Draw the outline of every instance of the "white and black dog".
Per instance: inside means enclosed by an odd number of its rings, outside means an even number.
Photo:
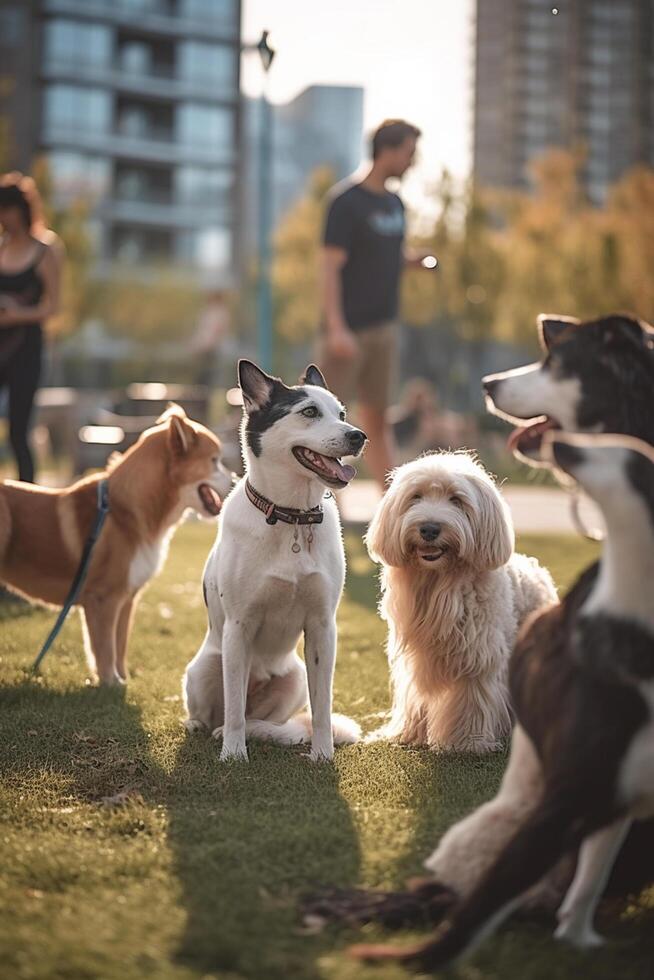
[[[556,433],[546,438],[557,466],[578,481],[601,509],[608,530],[598,574],[588,592],[584,574],[560,604],[536,616],[517,644],[510,668],[510,686],[520,734],[526,749],[538,757],[544,785],[533,809],[520,820],[517,829],[478,884],[455,907],[433,941],[407,949],[370,946],[357,947],[354,952],[362,958],[397,959],[433,972],[471,949],[514,909],[527,889],[541,878],[564,853],[581,846],[575,877],[558,913],[557,936],[584,948],[602,942],[593,927],[594,912],[631,821],[654,816],[654,448],[640,440],[614,435],[584,436]]]
[[[551,465],[551,456],[541,454],[544,437],[561,429],[567,433],[618,433],[634,436],[654,446],[654,332],[648,324],[631,317],[617,314],[583,322],[569,317],[543,315],[538,318],[539,334],[545,357],[539,362],[482,379],[489,410],[518,424],[508,442],[513,451],[531,465]],[[540,766],[518,731],[514,736],[510,761],[498,795],[449,829],[425,864],[439,883],[460,896],[468,894],[536,801],[543,785]],[[615,882],[617,893],[646,884],[654,867],[639,851],[650,852],[654,834],[654,825],[649,822],[633,830],[620,863],[623,883]],[[569,873],[564,866],[557,875],[549,876],[529,899],[535,905],[556,906]],[[581,604],[597,578],[598,564],[592,564],[575,588]]]
[[[186,669],[183,684],[189,730],[207,729],[223,740],[221,759],[247,759],[246,734],[290,744],[312,739],[311,757],[315,760],[332,759],[334,742],[353,742],[358,738],[359,728],[352,720],[332,715],[332,687],[336,650],[336,611],[344,583],[345,561],[337,506],[325,488],[342,489],[356,473],[353,467],[340,461],[341,456],[359,456],[367,439],[364,433],[346,422],[344,407],[328,389],[319,368],[309,366],[300,385],[289,387],[245,359],[238,364],[238,377],[243,397],[242,444],[246,473],[224,503],[218,539],[206,562],[203,585],[208,609],[209,627],[202,646]],[[305,663],[295,652],[303,633]],[[295,717],[310,701],[311,715]]]
[[[539,316],[539,332],[544,354],[540,362],[483,378],[489,410],[518,424],[509,442],[514,451],[529,463],[549,465],[552,459],[540,457],[543,438],[548,431],[623,433],[654,445],[654,334],[651,326],[634,318],[618,314],[584,322],[567,317],[548,315]],[[437,919],[457,901],[469,895],[538,800],[543,788],[543,775],[538,758],[519,727],[514,731],[510,761],[497,795],[448,829],[425,864],[432,876],[409,891],[385,893],[344,892],[317,897],[307,908],[329,917],[359,921],[374,919],[394,926]],[[637,891],[653,879],[654,820],[635,825],[629,833],[610,883],[615,895]],[[571,876],[570,862],[566,861],[540,883],[530,897],[531,904],[550,909],[559,905]],[[579,606],[587,598],[597,578],[598,564],[590,565],[573,590]]]
[[[482,382],[489,411],[518,424],[509,441],[510,448],[529,463],[548,465],[539,455],[544,432],[559,429],[573,433],[594,432],[625,433],[652,443],[654,439],[654,421],[651,401],[654,384],[654,329],[644,322],[628,316],[615,314],[590,321],[580,321],[570,317],[542,315],[538,318],[540,339],[545,355],[541,361],[516,369],[485,377]]]

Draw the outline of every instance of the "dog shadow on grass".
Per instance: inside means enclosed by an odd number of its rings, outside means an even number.
[[[0,685],[0,770],[7,799],[19,815],[21,797],[36,792],[55,816],[81,804],[116,805],[122,793],[132,796],[138,809],[157,807],[165,814],[167,843],[187,920],[173,956],[181,965],[202,975],[215,971],[240,977],[299,978],[311,980],[320,976],[316,960],[334,947],[334,935],[307,935],[297,912],[299,897],[319,883],[356,883],[359,869],[359,845],[347,804],[340,794],[338,766],[311,764],[305,756],[307,749],[283,749],[252,742],[249,765],[219,763],[217,742],[204,737],[180,735],[172,767],[155,760],[139,707],[126,699],[124,690],[88,688],[56,689],[32,679],[12,685]]]
[[[5,785],[29,792],[29,784],[37,779],[41,788],[60,799],[62,794],[81,802],[97,802],[118,792],[146,783],[153,770],[147,737],[142,726],[140,708],[126,701],[124,688],[72,688],[63,690],[48,686],[39,679],[26,676],[25,680],[14,684],[0,685],[0,769]]]
[[[316,960],[334,947],[334,936],[308,934],[298,915],[299,896],[323,882],[356,884],[360,860],[358,840],[347,803],[340,794],[338,766],[312,764],[306,757],[307,748],[285,749],[254,742],[249,743],[249,763],[219,763],[217,742],[202,736],[191,736],[180,745],[170,784],[168,839],[183,892],[188,919],[177,957],[182,964],[205,972],[219,970],[241,977],[314,980],[322,976]]]

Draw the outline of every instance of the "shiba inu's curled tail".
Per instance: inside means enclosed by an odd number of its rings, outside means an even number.
[[[262,720],[250,719],[246,722],[246,734],[255,738],[272,741],[284,745],[307,743],[311,740],[312,731],[311,716],[307,713],[303,713],[292,718],[284,724],[278,724]],[[360,725],[352,719],[335,713],[332,717],[332,724],[335,744],[352,744],[358,741],[361,735]]]
[[[367,960],[396,960],[428,972],[434,971],[470,952],[508,916],[528,888],[542,877],[565,852],[579,844],[583,837],[599,828],[597,821],[584,820],[564,801],[551,799],[538,808],[509,842],[480,883],[469,896],[459,903],[431,940],[411,947],[365,944],[353,946],[349,952],[356,958]]]

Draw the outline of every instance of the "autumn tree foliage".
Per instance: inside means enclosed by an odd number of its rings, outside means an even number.
[[[433,275],[416,269],[404,273],[402,291],[402,318],[409,324],[435,328],[444,323],[455,327],[462,338],[482,343],[490,338],[529,344],[535,342],[534,320],[541,311],[590,318],[619,309],[653,321],[654,311],[654,170],[647,167],[634,168],[610,189],[602,208],[589,203],[579,174],[583,162],[578,154],[555,149],[531,164],[531,187],[525,192],[505,192],[458,184],[444,172],[434,189],[438,214],[428,234],[412,239],[411,245],[439,256],[439,270]],[[291,341],[307,340],[316,329],[319,315],[318,258],[326,192],[332,181],[329,170],[316,170],[303,197],[282,221],[276,237],[273,270],[277,334]]]

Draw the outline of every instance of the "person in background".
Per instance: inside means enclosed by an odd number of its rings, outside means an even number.
[[[330,190],[322,250],[322,318],[318,362],[330,387],[346,403],[354,396],[358,402],[358,423],[370,438],[365,460],[382,489],[393,463],[392,431],[386,420],[386,412],[391,399],[397,348],[396,324],[401,270],[406,263],[433,269],[437,264],[433,257],[407,258],[404,253],[405,211],[401,198],[386,188],[387,180],[402,177],[413,162],[420,130],[403,120],[387,120],[372,135],[372,165],[363,180],[348,179]]]
[[[60,239],[43,224],[39,195],[33,180],[16,172],[0,176],[0,389],[8,388],[8,415],[10,444],[17,463],[19,480],[34,483],[34,463],[29,441],[29,425],[41,371],[44,322],[58,311],[63,251]]]
[[[226,291],[216,289],[207,293],[189,344],[190,352],[193,356],[196,364],[195,383],[215,386],[223,377],[221,357],[224,353],[223,349],[230,335],[230,313]]]
[[[424,452],[442,449],[447,450],[474,447],[479,440],[473,416],[443,408],[435,386],[424,377],[415,377],[405,384],[400,402],[389,409],[388,417],[399,452],[398,462],[403,462],[414,458]]]

